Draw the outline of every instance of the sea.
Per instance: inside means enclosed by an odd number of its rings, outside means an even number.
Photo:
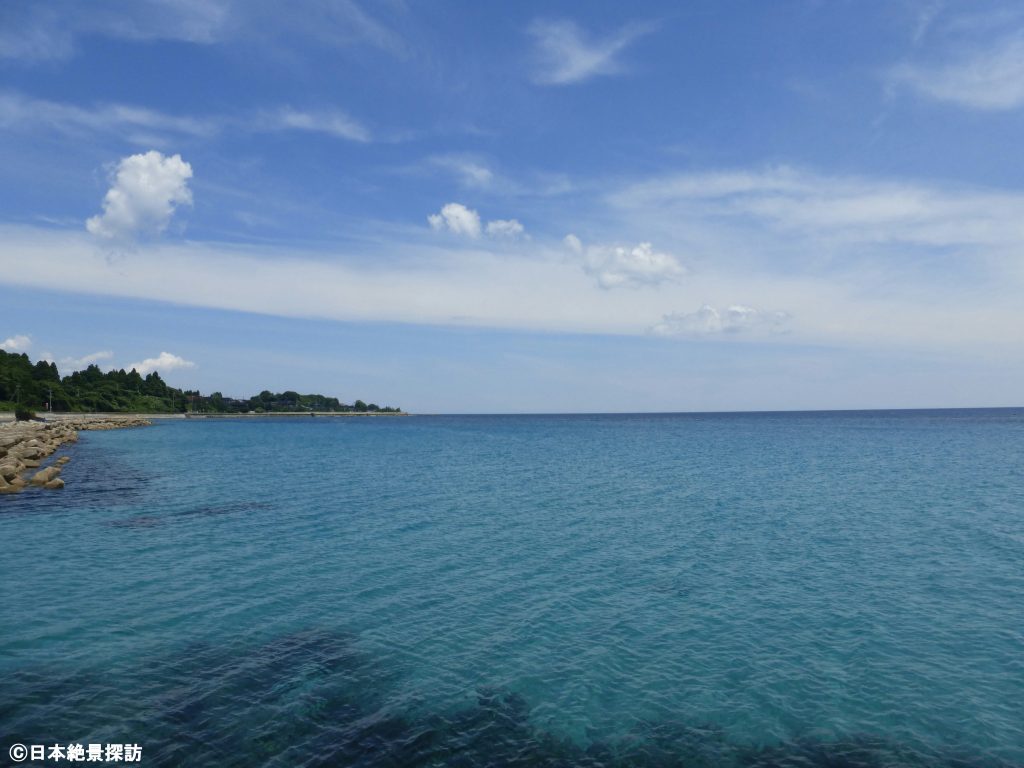
[[[0,498],[0,756],[15,746],[133,745],[143,766],[732,766],[853,767],[1024,766],[1024,409],[789,413],[212,419],[162,421],[143,429],[82,433],[63,472],[67,487]],[[23,765],[65,764],[28,758]]]

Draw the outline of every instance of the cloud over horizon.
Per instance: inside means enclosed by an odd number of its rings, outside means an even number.
[[[155,371],[165,373],[176,370],[196,368],[196,364],[172,353],[162,351],[157,357],[145,359],[141,361],[129,364],[125,369],[129,371],[133,369],[144,376]]]
[[[20,353],[28,351],[32,345],[31,337],[27,335],[14,335],[0,342],[0,350],[12,353]]]
[[[111,360],[114,356],[113,350],[102,350],[96,352],[90,353],[77,358],[68,356],[55,360],[52,355],[44,355],[43,359],[57,364],[62,373],[69,371],[81,370],[99,362]]]

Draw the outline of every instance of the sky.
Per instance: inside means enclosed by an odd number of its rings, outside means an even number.
[[[175,385],[238,396],[289,389],[394,405],[419,413],[689,411],[1004,406],[1024,403],[1024,4],[927,0],[730,2],[428,2],[333,0],[154,0],[4,1],[0,19],[0,348],[55,361],[63,375],[87,365],[155,371]]]

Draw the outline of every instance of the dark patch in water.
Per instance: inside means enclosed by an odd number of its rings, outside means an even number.
[[[108,521],[107,525],[118,528],[152,528],[163,524],[163,519],[158,517],[142,515],[119,520]]]
[[[271,509],[275,505],[264,502],[234,502],[218,505],[208,505],[174,512],[164,516],[141,515],[107,522],[109,526],[120,528],[150,528],[158,526],[177,518],[196,517],[213,517],[257,510]]]
[[[172,517],[182,517],[197,516],[208,517],[232,514],[240,512],[247,512],[257,510],[264,510],[273,508],[272,504],[265,502],[232,502],[218,505],[208,505],[172,513]]]
[[[761,747],[731,743],[721,727],[677,722],[642,723],[621,740],[599,740],[584,747],[532,726],[528,702],[515,692],[488,688],[477,690],[476,703],[452,715],[413,715],[397,711],[386,703],[399,684],[392,667],[360,651],[354,635],[313,631],[283,636],[255,648],[239,643],[226,647],[194,643],[172,658],[157,658],[141,669],[126,666],[61,675],[55,666],[18,669],[0,679],[0,729],[11,743],[127,742],[140,744],[147,766],[450,766],[461,768],[549,766],[592,768],[657,768],[672,766],[747,768],[1009,768],[1009,763],[972,756],[925,753],[880,739],[857,737],[829,743],[807,740]]]

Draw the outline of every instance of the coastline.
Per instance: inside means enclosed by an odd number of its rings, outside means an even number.
[[[148,426],[159,420],[261,419],[266,417],[304,419],[312,417],[389,416],[409,416],[403,412],[339,412],[214,414],[204,413],[169,414],[83,413],[37,413],[34,421],[17,421],[13,412],[1,412],[0,417],[0,494],[16,494],[32,486],[53,490],[63,489],[64,481],[60,476],[61,470],[72,458],[66,454],[50,459],[63,446],[77,442],[79,431],[120,429]]]
[[[11,419],[0,424],[0,494],[16,494],[31,486],[52,490],[64,488],[64,480],[59,477],[62,469],[72,458],[65,454],[48,461],[62,446],[78,442],[78,431],[121,429],[152,425],[152,420],[133,415],[101,416],[91,415],[79,415],[50,420],[18,421]]]
[[[102,419],[115,420],[123,419],[166,420],[209,419],[250,419],[273,418],[348,417],[402,417],[414,415],[406,412],[348,412],[315,411],[307,412],[233,413],[135,413],[111,412],[53,413],[37,412],[35,417],[45,423],[60,423],[69,421]],[[0,424],[15,422],[14,411],[0,411]]]

